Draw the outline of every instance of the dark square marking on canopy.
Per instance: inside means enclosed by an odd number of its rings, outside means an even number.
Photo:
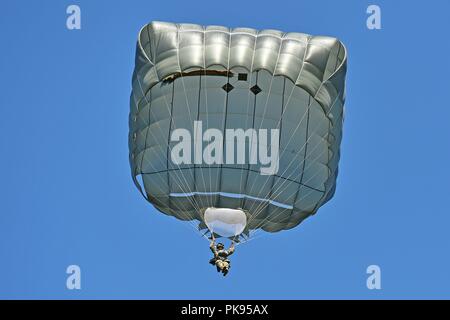
[[[260,87],[258,85],[254,85],[250,90],[252,91],[252,93],[256,95],[262,91]]]
[[[223,86],[222,85],[222,89],[228,93],[229,92],[233,89],[235,88],[230,84],[228,83],[226,84]]]
[[[238,81],[247,81],[247,74],[245,73],[239,73],[238,76]]]

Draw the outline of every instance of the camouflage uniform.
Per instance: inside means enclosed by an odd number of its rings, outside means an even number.
[[[234,253],[235,248],[232,245],[228,250],[224,249],[217,249],[216,245],[212,241],[210,247],[210,248],[214,255],[214,259],[213,257],[209,262],[217,267],[218,272],[222,271],[224,275],[226,275],[231,266],[231,262],[227,257]]]

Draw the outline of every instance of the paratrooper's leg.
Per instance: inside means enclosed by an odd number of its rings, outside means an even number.
[[[228,262],[224,262],[224,265],[222,270],[223,276],[226,276],[229,271],[230,267],[230,264]]]
[[[220,260],[217,260],[216,263],[217,269],[218,267],[218,271],[222,271],[224,267],[224,261]]]

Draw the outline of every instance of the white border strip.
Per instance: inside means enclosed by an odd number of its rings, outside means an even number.
[[[188,197],[196,195],[220,195],[225,197],[241,199],[245,198],[258,201],[264,202],[268,202],[268,203],[276,206],[279,207],[287,209],[293,209],[293,206],[278,202],[273,200],[256,197],[244,194],[229,193],[223,192],[190,192],[188,193],[170,193],[169,195],[173,197]]]

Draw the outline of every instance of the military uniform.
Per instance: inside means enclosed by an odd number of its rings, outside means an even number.
[[[232,254],[233,254],[235,249],[234,246],[230,247],[228,250],[224,249],[217,249],[217,248],[213,241],[210,246],[211,251],[213,252],[214,256],[209,262],[217,267],[217,271],[219,272],[221,271],[226,275],[231,266],[231,261],[227,258]]]

